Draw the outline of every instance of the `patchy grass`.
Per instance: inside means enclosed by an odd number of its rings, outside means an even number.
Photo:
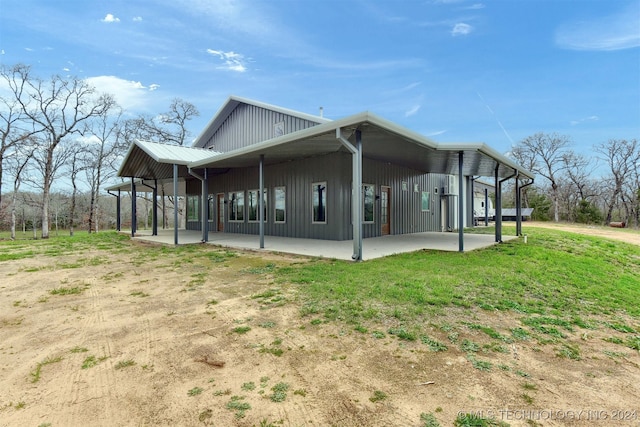
[[[134,360],[130,359],[126,360],[120,361],[113,367],[117,370],[119,370],[128,367],[134,366],[136,363]]]
[[[48,357],[43,361],[37,364],[35,369],[30,373],[31,379],[31,383],[35,383],[39,381],[42,373],[42,368],[47,365],[60,362],[63,358],[62,355],[57,357],[53,358]]]

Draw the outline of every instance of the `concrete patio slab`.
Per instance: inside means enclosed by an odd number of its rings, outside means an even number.
[[[339,241],[293,238],[273,236],[265,236],[265,249],[259,249],[259,236],[242,234],[210,232],[208,244],[224,247],[257,251],[276,252],[300,255],[311,257],[319,257],[346,260],[352,260],[353,244],[351,240]],[[458,251],[458,234],[446,232],[426,232],[400,235],[392,235],[363,239],[363,261],[387,256],[394,254],[410,252],[426,249],[444,251]],[[490,246],[496,244],[494,235],[464,234],[464,251],[470,251]],[[143,230],[136,234],[135,240],[174,245],[174,230],[159,230],[157,236],[151,236],[151,232]],[[202,243],[202,231],[179,230],[178,244],[191,244]],[[503,236],[503,241],[516,239],[516,236]]]

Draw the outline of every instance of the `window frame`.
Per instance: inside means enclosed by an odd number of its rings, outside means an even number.
[[[363,203],[362,207],[363,211],[363,224],[371,224],[375,223],[376,216],[375,211],[376,185],[372,184],[368,184],[362,183],[362,197],[363,197],[362,201]],[[371,219],[369,220],[366,219],[366,193],[365,188],[367,187],[372,188],[373,192],[371,200]]]
[[[287,218],[286,199],[286,186],[276,186],[273,190],[274,217],[273,222],[276,224],[282,224],[286,223]],[[282,201],[283,205],[282,207],[283,217],[282,221],[278,219],[278,208],[279,204],[278,195],[278,191],[282,191],[283,195],[283,199]]]
[[[187,222],[196,221],[200,221],[199,207],[200,209],[200,196],[194,195],[187,195]]]
[[[229,193],[229,202],[228,217],[229,215],[228,222],[241,223],[245,222],[245,191],[234,191]],[[242,202],[242,206],[239,205],[240,200]],[[238,217],[241,216],[241,218]]]
[[[208,222],[214,222],[215,218],[216,199],[216,195],[214,194],[208,194],[207,196]]]
[[[247,191],[247,222],[252,223],[260,222],[259,213],[259,201],[257,197],[256,198],[257,205],[255,209],[256,217],[255,219],[251,219],[251,199],[250,195],[255,192],[256,196],[259,194],[259,189],[252,189]],[[266,187],[263,192],[264,204],[264,222],[267,223],[269,215],[268,214],[268,192]]]
[[[327,206],[327,181],[319,181],[311,183],[311,214],[312,224],[327,224],[327,216],[328,211]],[[320,206],[320,195],[322,194],[322,200],[324,201],[323,212],[325,217],[321,220],[316,220],[316,207],[315,203],[316,199],[316,194],[318,194],[318,209]],[[324,194],[321,193],[320,192],[316,193],[316,187],[324,185]]]
[[[429,191],[423,191],[419,194],[421,194],[421,212],[429,212],[430,210],[431,199],[431,195]],[[425,210],[425,193],[426,195],[426,202],[427,206]]]

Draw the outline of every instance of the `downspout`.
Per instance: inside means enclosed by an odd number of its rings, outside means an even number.
[[[517,171],[514,171],[514,173],[507,177],[503,179],[498,181],[498,187],[497,191],[500,193],[499,212],[496,207],[496,234],[497,242],[502,243],[502,194],[501,196],[502,190],[502,183],[512,178],[517,175]],[[499,222],[497,221],[499,217]]]
[[[121,230],[121,206],[120,189],[118,189],[118,194],[114,194],[109,190],[107,190],[107,193],[117,198],[116,203],[116,231],[120,232]]]
[[[356,144],[355,146],[342,136],[342,128],[336,128],[336,137],[341,143],[352,155],[352,216],[353,238],[353,252],[352,259],[355,261],[362,261],[362,237],[363,227],[362,220],[363,216],[362,207],[362,152],[361,131],[356,130]]]
[[[208,191],[207,186],[207,171],[205,167],[204,172],[204,177],[197,174],[188,166],[188,173],[192,176],[196,178],[201,181],[201,214],[202,242],[204,243],[208,242],[208,210],[207,195]]]

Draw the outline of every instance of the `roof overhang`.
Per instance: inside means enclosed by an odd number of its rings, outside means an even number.
[[[363,157],[404,166],[426,173],[458,174],[459,160],[459,153],[463,152],[463,175],[472,176],[495,176],[497,170],[499,178],[506,178],[517,172],[521,177],[533,179],[533,174],[520,167],[513,161],[483,143],[437,143],[419,134],[388,121],[368,112],[363,112],[346,118],[325,123],[293,133],[229,152],[194,161],[189,164],[189,168],[239,168],[257,166],[260,156],[264,155],[265,164],[280,163],[298,158],[318,156],[340,151],[347,151],[335,135],[338,128],[349,141],[354,142],[356,129],[361,132]]]
[[[186,176],[189,164],[196,161],[206,159],[219,154],[209,150],[179,146],[136,140],[131,145],[126,154],[118,172],[118,176],[151,179],[168,179],[173,177],[173,164],[178,165],[178,176]]]

